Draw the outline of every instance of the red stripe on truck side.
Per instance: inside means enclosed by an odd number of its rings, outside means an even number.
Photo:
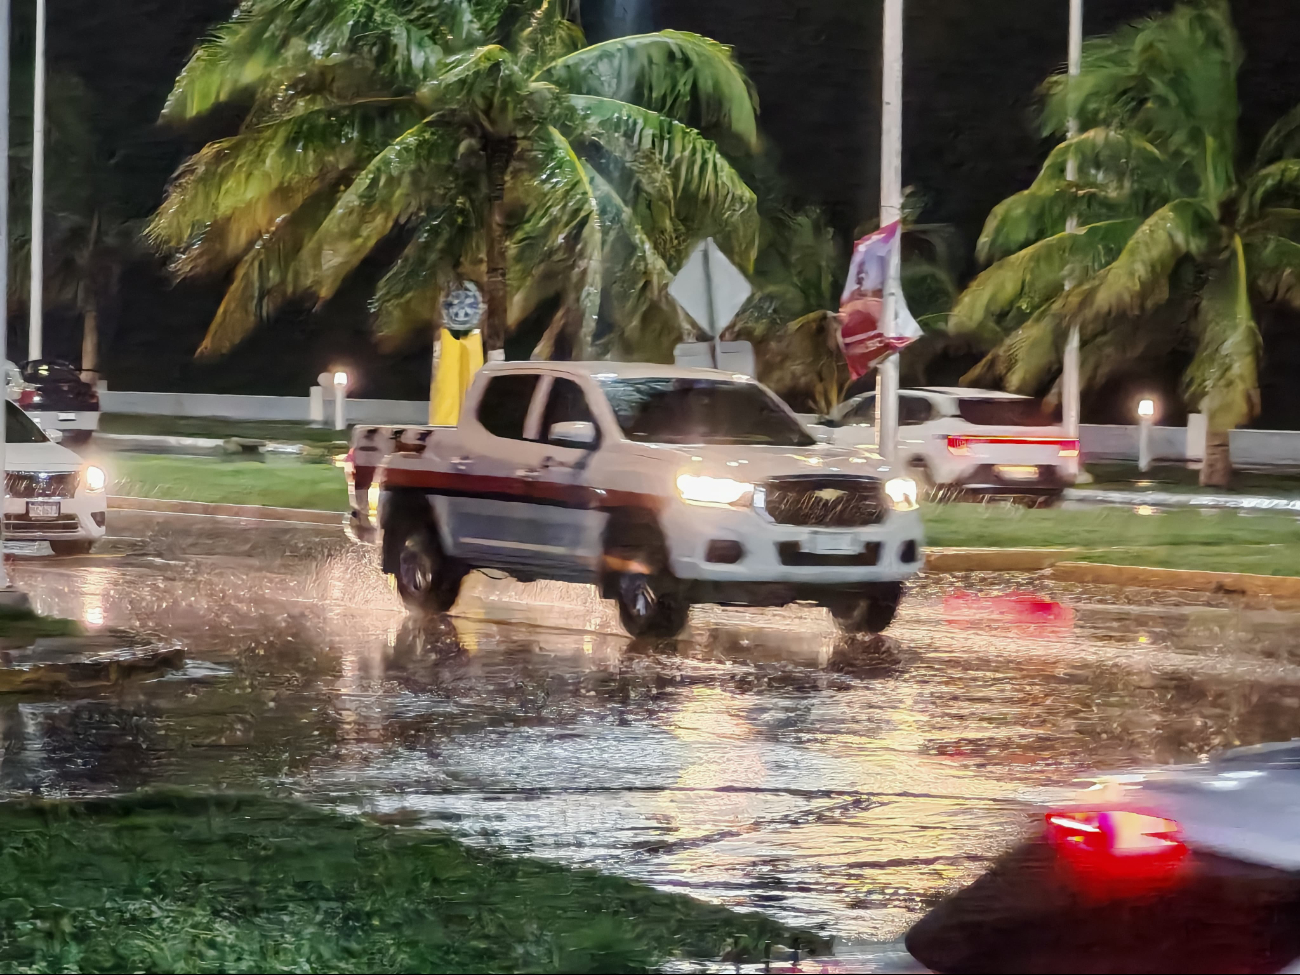
[[[659,510],[664,502],[660,496],[635,492],[601,490],[583,485],[570,485],[513,477],[489,476],[406,468],[389,468],[385,470],[383,488],[411,488],[437,493],[477,497],[496,497],[510,500],[588,509],[627,507],[639,507]]]

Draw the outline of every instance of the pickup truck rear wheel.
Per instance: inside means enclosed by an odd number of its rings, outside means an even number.
[[[690,604],[679,582],[667,574],[649,575],[622,573],[617,580],[616,600],[622,625],[630,636],[671,638],[680,633],[688,619]]]
[[[445,555],[433,525],[426,522],[411,526],[398,547],[395,577],[398,591],[409,610],[415,613],[428,615],[444,613],[451,609],[458,596],[463,579],[467,573],[465,567]]]
[[[893,623],[902,595],[902,584],[898,582],[872,584],[857,592],[841,594],[827,600],[826,606],[843,631],[856,634],[863,633],[877,634],[885,631]]]

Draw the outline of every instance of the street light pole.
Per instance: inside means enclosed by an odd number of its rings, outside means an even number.
[[[36,0],[36,34],[34,59],[31,222],[31,276],[29,298],[29,337],[27,359],[32,360],[43,358],[43,210],[45,150],[46,57],[46,0]]]
[[[882,73],[880,225],[884,227],[900,219],[902,203],[902,145],[904,0],[884,0]],[[877,446],[885,461],[892,461],[897,449],[899,372],[898,354],[886,356],[877,366]],[[884,285],[881,330],[887,338],[896,335],[901,282],[901,231],[895,235],[890,251],[887,277]]]
[[[1079,438],[1081,389],[1080,372],[1080,336],[1077,324],[1071,324],[1063,359],[1062,382],[1063,419],[1067,437]],[[1072,82],[1081,72],[1082,44],[1083,0],[1069,0],[1068,78]],[[1072,152],[1066,162],[1066,178],[1069,183],[1076,183],[1078,176],[1078,163]],[[1079,135],[1079,122],[1072,114],[1067,123],[1067,138],[1072,139]],[[1072,212],[1067,218],[1066,232],[1077,233],[1079,219]],[[1065,285],[1067,289],[1074,283],[1068,278],[1073,272],[1067,268]]]

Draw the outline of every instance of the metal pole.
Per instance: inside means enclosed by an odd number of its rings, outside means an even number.
[[[1081,418],[1080,337],[1077,324],[1071,324],[1063,359],[1062,384],[1062,400],[1064,425],[1069,437],[1075,438],[1079,436]],[[1081,73],[1083,0],[1069,0],[1070,19],[1068,49],[1068,77],[1072,80]],[[1066,160],[1066,180],[1072,183],[1078,179],[1078,162],[1072,153]],[[1079,122],[1072,114],[1067,123],[1067,138],[1074,139],[1079,133]],[[1067,217],[1066,232],[1077,233],[1078,217],[1072,213]],[[1073,284],[1069,277],[1072,272],[1067,270],[1066,290]]]
[[[1139,418],[1139,439],[1138,464],[1140,472],[1145,473],[1149,472],[1152,463],[1151,450],[1151,432],[1154,418],[1144,416]]]
[[[712,238],[708,238],[705,243],[702,255],[703,259],[703,273],[708,306],[707,315],[707,329],[713,341],[713,353],[714,367],[721,369],[721,358],[720,337],[716,321],[717,315],[715,303],[711,265]]]
[[[904,0],[884,0],[882,76],[880,223],[883,227],[900,219],[902,199],[902,127]],[[897,450],[899,363],[897,353],[886,357],[877,367],[877,446],[885,461],[892,461]],[[881,328],[884,336],[896,335],[898,302],[901,291],[901,229],[891,249],[884,291]]]
[[[10,70],[10,0],[0,0],[0,186],[6,189],[0,193],[0,309],[7,308],[8,234],[8,206],[10,118],[9,92]],[[7,315],[0,311],[0,368],[4,368],[4,432],[0,436],[0,484],[5,485],[0,490],[0,591],[11,589],[3,558],[4,527],[3,501],[7,499],[7,413],[9,409],[8,390],[7,349]]]
[[[46,63],[45,55],[46,23],[46,0],[37,0],[34,82],[33,94],[32,190],[31,235],[31,274],[29,308],[29,337],[27,358],[33,360],[43,358],[43,211],[45,144]]]
[[[338,431],[345,430],[347,426],[346,421],[345,409],[346,405],[346,386],[342,384],[336,384],[334,388],[335,392],[334,413],[334,429]]]

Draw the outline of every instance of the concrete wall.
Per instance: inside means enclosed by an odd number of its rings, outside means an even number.
[[[103,412],[198,417],[216,417],[247,420],[289,420],[307,422],[310,418],[310,397],[292,397],[156,392],[136,392],[105,390],[100,393]],[[349,423],[427,423],[429,405],[423,401],[413,401],[349,399],[346,404],[346,416]],[[327,418],[332,420],[332,404],[327,411]]]

